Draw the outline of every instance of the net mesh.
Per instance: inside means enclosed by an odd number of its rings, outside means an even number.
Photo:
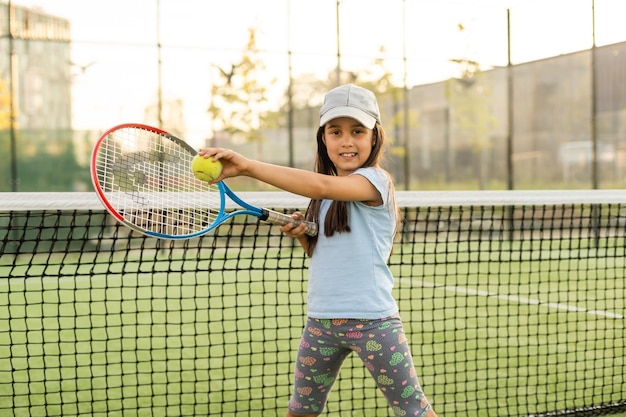
[[[283,416],[290,393],[292,365],[306,315],[307,259],[298,245],[271,226],[248,216],[236,217],[207,236],[188,240],[165,241],[140,235],[113,221],[92,193],[48,194],[2,194],[0,204],[0,415],[59,416],[85,415],[162,416],[250,415]],[[599,192],[399,193],[404,223],[389,263],[396,277],[395,291],[421,382],[440,416],[598,415],[626,411],[626,260],[626,192]],[[389,416],[393,415],[356,354],[348,359],[329,399],[326,416]],[[280,193],[244,194],[245,200],[289,213],[307,202]]]

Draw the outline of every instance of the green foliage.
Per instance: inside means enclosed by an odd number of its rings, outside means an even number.
[[[10,84],[7,80],[3,78],[0,72],[0,130],[10,129],[11,119],[11,97],[9,85]]]
[[[275,83],[275,78],[269,81],[262,79],[266,68],[256,44],[256,33],[255,29],[249,29],[249,39],[240,61],[232,64],[229,70],[218,67],[218,78],[211,87],[211,102],[207,110],[212,118],[214,134],[225,133],[232,139],[250,142],[262,142],[263,138],[259,132],[261,128],[266,129],[276,125],[276,118],[275,113],[269,112],[268,106],[269,100],[268,91]]]
[[[491,90],[484,81],[484,74],[470,64],[471,70],[466,69],[468,64],[461,65],[462,78],[446,80],[446,96],[449,108],[452,109],[451,124],[452,132],[458,144],[458,149],[466,149],[474,155],[473,172],[466,173],[468,178],[474,177],[478,179],[480,189],[487,189],[489,174],[486,154],[493,145],[490,135],[497,123],[497,119],[493,115],[491,110],[493,99]]]

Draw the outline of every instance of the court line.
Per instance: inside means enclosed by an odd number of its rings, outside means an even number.
[[[616,319],[626,319],[626,315],[624,315],[608,311],[589,309],[567,304],[542,301],[538,299],[514,295],[501,294],[493,292],[458,286],[432,283],[424,281],[416,281],[403,277],[400,281],[410,285],[416,284],[425,288],[431,288],[470,295],[496,298],[510,302],[515,302],[521,304],[536,305],[553,309],[573,312],[584,313],[597,316]]]

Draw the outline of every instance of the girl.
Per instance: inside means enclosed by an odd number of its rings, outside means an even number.
[[[295,384],[286,417],[318,416],[322,413],[330,391],[344,361],[351,352],[357,353],[383,393],[396,416],[437,417],[419,384],[396,303],[392,296],[393,277],[387,265],[398,223],[398,215],[393,184],[389,174],[380,167],[380,161],[387,139],[382,127],[376,96],[370,91],[348,83],[329,91],[320,110],[320,119],[317,141],[318,146],[314,172],[274,165],[248,159],[230,150],[217,148],[200,149],[201,156],[221,161],[224,169],[215,182],[234,176],[248,176],[290,192],[312,198],[305,214],[293,213],[294,220],[305,219],[319,223],[319,234],[314,237],[307,237],[304,226],[291,224],[280,227],[282,232],[298,240],[310,258],[308,301],[308,317],[300,344],[295,365]]]

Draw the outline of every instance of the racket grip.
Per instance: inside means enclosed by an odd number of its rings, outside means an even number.
[[[296,226],[302,224],[306,224],[306,229],[305,233],[310,236],[316,236],[318,232],[318,227],[316,223],[302,220],[295,220],[289,215],[271,210],[267,209],[262,209],[263,215],[261,219],[270,223],[280,225],[284,225],[292,223]]]

